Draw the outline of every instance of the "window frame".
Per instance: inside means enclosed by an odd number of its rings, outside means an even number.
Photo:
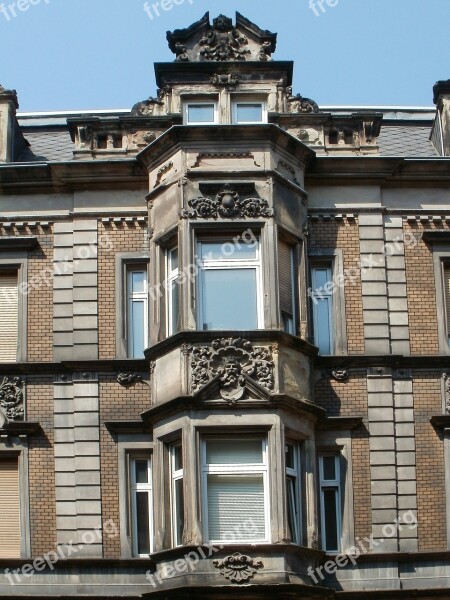
[[[259,234],[257,240],[256,259],[234,259],[230,258],[218,259],[212,259],[205,262],[202,256],[201,243],[215,243],[223,245],[234,239],[231,235],[227,237],[221,236],[218,237],[198,236],[195,242],[199,269],[196,281],[197,308],[196,313],[198,331],[222,331],[214,328],[210,330],[204,328],[204,291],[205,287],[203,273],[208,270],[229,270],[233,269],[246,270],[255,270],[256,276],[256,289],[257,327],[254,331],[264,329],[264,297],[263,274],[263,266],[261,237]]]
[[[153,497],[153,456],[148,454],[146,455],[132,453],[129,457],[129,483],[130,505],[131,538],[132,546],[132,553],[134,557],[141,558],[147,558],[154,552],[154,520]],[[149,500],[149,554],[139,554],[137,545],[138,541],[137,503],[137,492],[147,492]],[[135,480],[135,470],[132,466],[138,461],[147,461],[148,484],[138,484]]]
[[[278,258],[277,262],[278,276],[278,290],[280,317],[280,321],[283,331],[291,335],[296,336],[299,330],[299,317],[300,313],[299,298],[299,245],[298,241],[281,235],[278,238]],[[291,317],[282,310],[280,276],[280,242],[289,246],[291,254],[290,268],[291,274],[291,299],[293,310]],[[287,328],[286,325],[285,315],[290,323]]]
[[[333,268],[332,264],[324,262],[321,264],[318,262],[311,266],[311,284],[312,292],[311,296],[312,306],[312,317],[313,331],[314,345],[319,348],[319,354],[326,356],[333,355],[335,346],[334,339],[334,329],[335,325],[334,310],[334,297],[335,293],[321,293],[320,298],[322,301],[324,297],[328,298],[328,315],[330,327],[328,332],[329,342],[329,352],[323,353],[321,351],[318,339],[318,335],[319,325],[318,321],[319,317],[318,312],[316,309],[317,305],[314,300],[314,299],[319,297],[319,294],[316,294],[317,286],[315,282],[315,272],[319,270],[319,269],[327,271],[327,282],[333,282]]]
[[[127,353],[129,358],[139,359],[145,356],[132,356],[133,352],[133,337],[132,333],[133,329],[131,315],[134,301],[143,302],[144,314],[144,351],[148,348],[149,338],[149,293],[148,268],[143,268],[138,264],[129,263],[126,268],[126,283],[125,281],[126,305],[125,317],[126,325]],[[145,274],[144,281],[144,292],[133,292],[131,289],[131,279],[130,275],[135,272],[141,272]]]
[[[177,321],[179,320],[180,312],[180,282],[178,281],[180,277],[179,250],[178,245],[170,248],[165,248],[165,264],[166,286],[166,336],[168,337],[177,333],[178,329],[174,330],[173,325],[174,310],[173,293],[173,284],[178,285],[178,304],[177,308],[178,316]],[[171,255],[176,251],[178,255],[178,265],[176,269],[170,270],[171,260]]]
[[[27,362],[28,302],[28,294],[26,290],[28,279],[28,253],[16,252],[2,252],[0,255],[0,271],[9,272],[17,272],[18,298],[18,321],[17,344],[16,361],[11,361],[11,365],[15,362]]]
[[[319,456],[319,484],[320,506],[321,537],[322,549],[330,554],[339,554],[342,550],[342,531],[343,527],[342,520],[342,507],[341,464],[341,457],[339,453],[330,451],[328,452],[321,452]],[[336,513],[337,535],[338,547],[335,549],[330,549],[326,547],[326,526],[325,511],[324,492],[331,489],[335,490],[336,500]],[[338,477],[333,480],[324,479],[323,459],[333,457],[335,461],[335,472]]]
[[[285,440],[285,466],[286,498],[287,522],[291,536],[291,543],[300,546],[303,544],[303,508],[304,504],[303,500],[302,461],[302,452],[301,443],[293,440]],[[287,446],[293,447],[294,464],[294,468],[288,467],[287,462]],[[293,516],[294,532],[291,531],[290,522],[290,511],[293,511],[292,518]],[[294,497],[292,498],[289,484],[289,480],[294,480],[293,491]],[[292,500],[292,506],[289,504]]]
[[[183,112],[183,124],[190,126],[202,126],[215,125],[219,124],[219,119],[218,100],[216,96],[210,100],[204,98],[197,100],[193,98],[192,99],[184,98],[182,102]],[[189,107],[194,105],[201,106],[213,105],[214,109],[214,120],[210,122],[205,122],[189,121]]]
[[[450,331],[448,331],[447,320],[446,297],[444,270],[445,263],[450,265],[450,245],[439,245],[431,244],[433,256],[436,293],[436,308],[438,328],[439,350],[440,354],[450,355]]]
[[[129,266],[142,266],[142,270],[147,270],[147,310],[145,311],[147,320],[146,336],[148,348],[150,341],[149,332],[150,328],[149,297],[149,282],[150,284],[149,272],[150,256],[148,252],[141,252],[133,253],[117,253],[115,259],[115,294],[116,316],[116,358],[123,359],[131,359],[129,355],[128,326],[128,321],[127,314],[128,308],[127,271]]]
[[[184,528],[186,523],[185,510],[184,477],[184,451],[182,441],[180,440],[171,443],[168,447],[169,454],[170,476],[170,489],[169,493],[170,499],[171,527],[171,540],[173,548],[183,546],[183,536]],[[183,492],[182,502],[183,520],[181,528],[177,518],[178,496],[176,485],[176,481],[182,481],[181,488]],[[175,453],[178,448],[181,448],[182,464],[182,469],[176,469],[175,461],[176,457]]]
[[[231,102],[231,123],[234,125],[259,125],[268,123],[268,105],[267,100],[260,97],[243,96],[239,97],[233,96]],[[240,121],[238,118],[238,105],[257,105],[255,104],[261,105],[262,117],[262,121]]]
[[[242,464],[230,463],[210,466],[207,462],[207,443],[212,441],[217,442],[232,442],[236,440],[236,437],[232,435],[229,436],[208,434],[202,436],[201,441],[200,461],[201,483],[201,510],[202,516],[204,541],[214,544],[219,543],[223,545],[235,544],[236,540],[213,540],[209,539],[208,494],[208,475],[233,475],[235,474],[262,475],[264,490],[264,517],[265,535],[264,539],[257,540],[253,539],[240,539],[238,543],[256,543],[267,544],[271,542],[270,516],[270,475],[269,452],[269,445],[267,436],[257,434],[253,435],[245,435],[239,438],[239,441],[252,441],[261,440],[263,463],[246,463]]]

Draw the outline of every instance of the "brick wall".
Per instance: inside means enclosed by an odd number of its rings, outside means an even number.
[[[432,249],[421,239],[416,246],[405,243],[405,256],[410,335],[411,353],[422,355],[438,354],[439,350],[436,302],[436,285],[435,281]],[[405,236],[415,235],[418,240],[421,236],[425,228],[422,224],[411,223],[405,222],[404,227]],[[435,228],[427,225],[426,229]]]
[[[352,269],[352,275],[354,268],[358,267],[360,255],[359,228],[357,223],[329,221],[310,221],[310,248],[334,248],[343,250],[343,270]],[[345,294],[346,322],[349,354],[364,354],[364,336],[363,313],[361,281],[359,274],[354,282],[345,284]]]
[[[148,244],[145,233],[147,229],[141,224],[134,221],[130,223],[110,224],[106,225],[100,221],[98,227],[98,300],[99,322],[99,359],[112,359],[116,357],[116,349],[115,344],[116,332],[115,275],[115,254],[123,252],[140,252],[148,250]]]
[[[416,451],[417,471],[417,491],[419,534],[419,551],[447,550],[446,527],[446,512],[445,505],[446,501],[444,455],[444,449],[442,437],[432,426],[429,421],[431,416],[442,414],[442,404],[441,381],[439,372],[421,372],[415,375],[413,384],[415,413]]]
[[[120,386],[113,375],[105,375],[100,378],[100,433],[102,504],[102,514],[103,522],[113,519],[119,532],[119,490],[118,467],[118,453],[116,436],[110,434],[104,425],[104,421],[139,420],[141,413],[150,407],[150,388],[144,383],[140,382],[128,388]],[[105,535],[103,553],[105,558],[120,557],[120,536],[109,538]]]
[[[27,420],[39,422],[43,431],[29,438],[29,487],[31,543],[33,557],[40,556],[55,548],[56,540],[55,480],[54,476],[53,425],[53,378],[28,376],[26,390]]]

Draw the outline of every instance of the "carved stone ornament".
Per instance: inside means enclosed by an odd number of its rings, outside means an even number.
[[[214,219],[221,218],[229,219],[234,218],[255,218],[264,217],[268,218],[273,216],[273,211],[269,206],[266,200],[259,198],[240,198],[239,194],[229,186],[225,186],[214,198],[206,197],[201,197],[187,201],[189,208],[181,211],[181,217],[187,219],[195,219],[199,218],[206,219],[210,218]]]
[[[213,563],[214,567],[219,570],[224,577],[234,583],[240,584],[246,582],[255,576],[259,570],[265,567],[261,561],[256,561],[249,556],[236,553],[234,555],[228,556],[222,560],[214,560]]]
[[[4,377],[0,384],[0,412],[3,416],[6,422],[21,420],[23,420],[24,414],[24,408],[23,385],[21,380],[17,377]]]
[[[227,74],[221,74],[215,73],[211,78],[211,83],[216,86],[221,87],[234,87],[238,85],[240,81],[239,75],[235,73]]]
[[[131,113],[132,116],[153,116],[160,113],[165,103],[159,98],[150,97],[148,99],[138,103],[133,106]]]
[[[320,110],[318,104],[314,100],[307,98],[303,97],[299,94],[292,96],[292,88],[288,87],[287,91],[289,95],[287,102],[288,102],[288,112],[291,113],[303,114],[304,113],[319,113]]]
[[[331,374],[332,378],[336,380],[336,381],[343,382],[347,381],[349,378],[349,373],[348,369],[340,368],[341,369],[336,369],[331,372]]]
[[[249,340],[238,338],[223,338],[213,341],[210,347],[192,347],[191,365],[192,371],[192,389],[194,394],[218,376],[221,397],[232,405],[244,396],[246,385],[246,378],[253,380],[268,391],[272,391],[274,387],[274,365],[271,347],[254,347]]]
[[[246,61],[246,55],[251,51],[245,47],[248,43],[247,38],[243,35],[234,27],[231,19],[223,15],[221,15],[214,20],[212,28],[205,37],[201,38],[200,43],[201,48],[200,54],[205,60],[212,61]]]
[[[124,387],[128,387],[140,381],[142,381],[142,377],[138,374],[133,372],[122,372],[124,373],[119,373],[117,376],[117,380],[120,385]]]
[[[445,406],[445,410],[446,414],[450,414],[450,374],[446,373],[443,376],[444,384]]]

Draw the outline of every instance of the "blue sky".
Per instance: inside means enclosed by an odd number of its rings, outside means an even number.
[[[432,87],[436,80],[450,78],[450,61],[447,48],[450,17],[450,0],[330,0],[331,7],[324,1],[324,14],[317,7],[318,17],[309,6],[309,0],[186,0],[151,20],[143,8],[144,0],[34,0],[24,12],[7,8],[15,0],[7,0],[0,15],[0,38],[2,42],[0,57],[0,84],[18,90],[21,111],[70,110],[101,108],[129,108],[136,102],[155,94],[153,62],[174,60],[166,44],[166,31],[187,26],[198,19],[209,9],[212,17],[222,12],[231,16],[238,10],[261,27],[279,33],[277,60],[295,60],[294,92],[314,99],[321,105],[432,105]]]

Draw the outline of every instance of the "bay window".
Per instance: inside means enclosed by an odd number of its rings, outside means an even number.
[[[152,503],[152,471],[151,460],[148,458],[134,458],[130,460],[131,480],[131,510],[133,553],[134,556],[148,556],[152,551],[153,542]]]
[[[340,464],[340,458],[338,454],[325,454],[319,457],[320,491],[320,499],[321,521],[322,545],[323,550],[334,553],[341,551],[341,532],[342,528],[341,515],[341,487]]]
[[[198,280],[198,328],[204,330],[254,330],[263,328],[261,253],[259,241],[233,243],[229,240],[217,241],[205,241],[198,242],[198,253],[200,264],[200,270]]]
[[[257,438],[240,439],[236,438],[211,438],[203,441],[202,450],[203,521],[205,539],[211,542],[229,543],[233,542],[248,543],[269,541],[269,516],[267,443],[265,439]]]

